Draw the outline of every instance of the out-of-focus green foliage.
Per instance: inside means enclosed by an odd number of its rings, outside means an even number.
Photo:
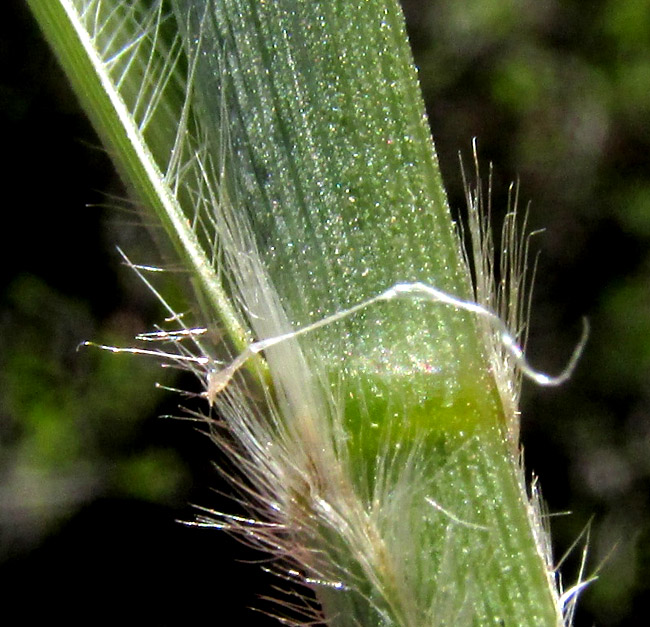
[[[20,275],[6,289],[0,343],[0,385],[3,391],[0,406],[4,418],[0,442],[0,480],[2,487],[2,520],[6,538],[5,551],[13,553],[14,543],[33,542],[86,503],[103,495],[138,497],[147,500],[169,502],[180,487],[184,473],[176,454],[147,443],[136,445],[143,419],[151,415],[160,396],[153,387],[160,374],[145,362],[86,349],[81,354],[75,350],[83,333],[105,335],[105,341],[123,342],[130,341],[122,327],[128,320],[112,319],[113,330],[98,331],[87,305],[57,292],[33,275]]]

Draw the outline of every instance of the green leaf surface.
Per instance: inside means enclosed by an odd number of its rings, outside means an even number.
[[[124,176],[140,200],[155,212],[196,282],[209,321],[218,320],[236,354],[248,341],[282,335],[373,298],[397,282],[424,282],[464,300],[472,298],[471,280],[447,204],[398,4],[392,0],[277,1],[253,0],[174,0],[170,3],[29,0]],[[265,350],[249,367],[258,377],[254,395],[249,377],[237,376],[221,395],[208,393],[243,451],[231,449],[251,484],[251,507],[262,519],[258,526],[234,528],[280,555],[317,595],[330,625],[555,625],[563,622],[538,516],[528,499],[517,456],[507,438],[508,420],[487,354],[490,345],[473,315],[449,305],[401,295]],[[209,345],[206,360],[222,349]]]

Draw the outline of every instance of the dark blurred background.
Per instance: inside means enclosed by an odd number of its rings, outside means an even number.
[[[254,556],[222,533],[185,527],[175,521],[192,519],[191,502],[219,508],[223,487],[212,467],[216,451],[193,424],[158,417],[179,412],[179,397],[158,392],[153,382],[175,382],[148,360],[76,348],[86,338],[125,346],[165,315],[119,258],[114,246],[122,246],[140,263],[155,263],[157,256],[148,234],[124,200],[125,192],[22,1],[9,0],[0,21],[0,124],[5,161],[0,284],[0,580],[4,615],[19,609],[22,623],[50,616],[70,624],[114,622],[179,626],[200,620],[219,625],[228,609],[264,605],[257,597],[272,592]],[[599,568],[599,580],[582,595],[576,625],[643,625],[650,614],[650,183],[650,3],[645,0],[546,1],[540,0],[403,0],[407,22],[451,206],[460,215],[464,204],[458,151],[471,163],[471,139],[476,136],[484,174],[494,165],[493,208],[495,229],[506,210],[509,182],[519,181],[522,207],[530,201],[529,229],[546,229],[532,241],[539,254],[528,353],[533,364],[551,372],[562,366],[580,333],[580,316],[588,315],[593,333],[574,379],[557,390],[524,387],[522,435],[528,469],[539,475],[550,512],[572,512],[551,519],[558,560],[590,523],[588,574]],[[581,556],[580,546],[568,558],[563,572],[567,586],[575,579]],[[238,610],[241,624],[275,624],[248,610]]]

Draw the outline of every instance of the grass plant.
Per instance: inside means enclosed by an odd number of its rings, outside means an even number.
[[[243,518],[220,512],[204,512],[196,524],[225,528],[273,554],[278,573],[312,589],[320,604],[290,608],[290,625],[321,621],[333,626],[505,625],[514,627],[569,624],[580,583],[564,592],[554,567],[536,485],[527,490],[519,452],[517,406],[522,372],[544,384],[556,384],[571,372],[580,348],[558,379],[536,373],[521,355],[526,309],[526,247],[509,216],[504,232],[508,246],[497,287],[479,183],[467,185],[472,250],[466,255],[450,215],[397,0],[134,0],[27,0],[134,197],[162,226],[167,239],[161,247],[181,261],[192,280],[195,320],[189,321],[169,306],[169,324],[143,336],[137,351],[196,373],[215,442],[229,453],[239,471],[231,481],[250,514]],[[129,262],[165,305],[165,300],[138,261]],[[393,285],[427,286],[389,292]]]

